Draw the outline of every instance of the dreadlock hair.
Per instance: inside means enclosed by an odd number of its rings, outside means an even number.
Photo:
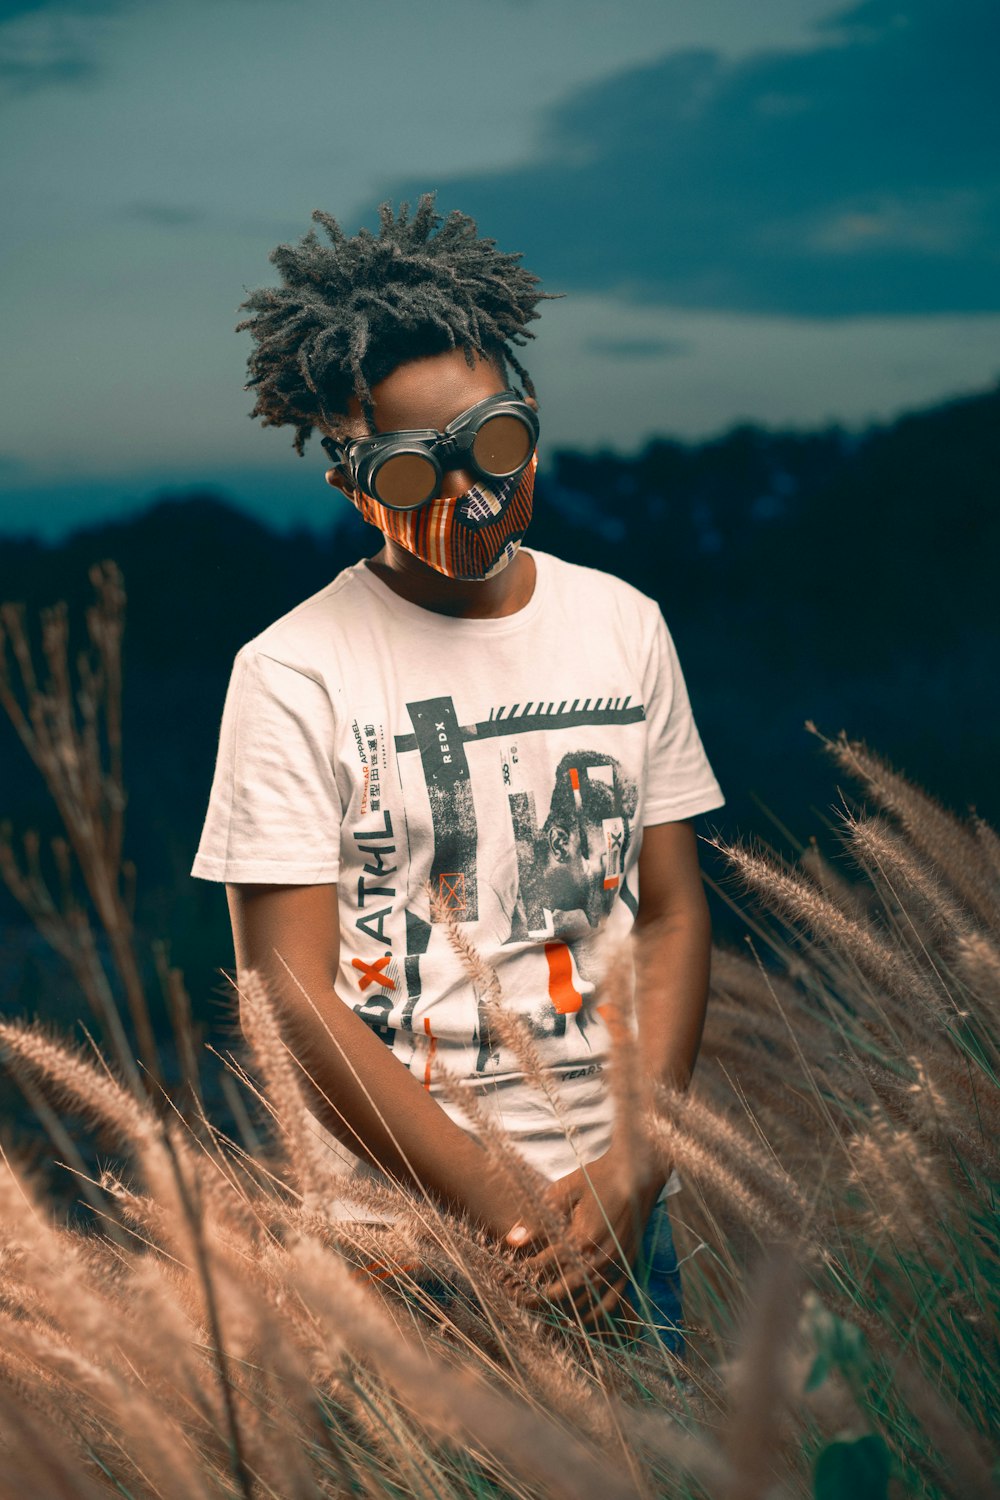
[[[248,388],[257,390],[251,418],[261,417],[263,426],[296,425],[294,447],[300,456],[318,418],[336,438],[347,435],[349,395],[357,397],[370,431],[374,430],[371,388],[404,361],[462,346],[470,369],[475,367],[474,351],[500,365],[506,358],[533,397],[535,387],[510,348],[535,336],[525,325],[539,316],[535,304],[554,295],[535,291],[540,279],[517,265],[522,255],[499,253],[494,239],[477,237],[476,221],[456,209],[443,221],[433,208],[434,193],[424,193],[411,221],[408,202],[402,203],[396,219],[388,201],[379,206],[380,229],[377,237],[364,228],[348,239],[332,216],[318,209],[310,217],[325,230],[331,245],[323,244],[312,227],[296,246],[281,243],[268,256],[281,274],[284,286],[258,288],[240,306],[252,314],[237,325],[237,331],[249,329],[256,344],[248,359]]]

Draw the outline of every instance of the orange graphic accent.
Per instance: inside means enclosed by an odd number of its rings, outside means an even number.
[[[579,791],[580,785],[579,773],[577,768],[571,767],[568,772],[571,785],[574,791]]]
[[[437,1040],[432,1034],[429,1020],[426,1016],[423,1023],[425,1032],[430,1041],[425,1068],[424,1087],[429,1091],[431,1086],[432,1066],[437,1047]]]
[[[582,1005],[582,997],[573,984],[572,964],[569,949],[564,942],[550,942],[545,944],[545,953],[549,970],[549,995],[557,1014],[570,1014],[579,1011]]]
[[[446,909],[452,911],[465,911],[467,907],[464,871],[453,873],[440,873],[439,878],[439,896]]]
[[[619,882],[619,877],[617,875],[603,879],[603,889],[617,889]]]
[[[352,966],[361,971],[363,976],[359,981],[359,987],[364,992],[374,981],[388,990],[395,990],[396,986],[395,980],[387,975],[383,976],[382,972],[391,961],[391,954],[387,953],[381,958],[370,965],[357,957],[352,960]]]
[[[362,1268],[349,1272],[353,1279],[359,1281],[366,1275],[375,1280],[381,1280],[407,1273],[419,1272],[423,1267],[418,1263],[407,1264],[402,1266],[392,1265],[386,1265],[375,1260]]]

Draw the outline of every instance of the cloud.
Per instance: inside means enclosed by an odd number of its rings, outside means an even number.
[[[12,0],[0,0],[0,93],[8,97],[52,85],[87,83],[98,74],[94,45],[101,18],[119,8],[120,0]]]
[[[695,309],[821,317],[983,312],[1000,310],[1000,112],[994,65],[1000,43],[1000,9],[993,0],[869,0],[826,18],[811,49],[765,52],[733,61],[710,49],[675,52],[582,89],[551,110],[543,124],[537,157],[507,171],[439,180],[438,206],[470,212],[502,246],[520,250],[551,291],[608,291],[621,298]],[[414,198],[427,184],[405,182],[394,196]]]
[[[0,25],[12,20],[48,7],[52,0],[0,0]]]
[[[56,11],[66,14],[98,14],[117,9],[122,0],[0,0],[0,25],[42,11],[52,12]]]
[[[147,201],[128,204],[122,209],[125,217],[158,227],[169,228],[181,228],[203,223],[207,217],[205,211],[198,208],[161,202]]]
[[[56,54],[41,58],[34,56],[28,57],[0,49],[0,93],[7,95],[55,84],[69,84],[89,81],[96,73],[97,69],[92,59],[84,55],[69,53]]]
[[[584,340],[583,346],[586,352],[615,359],[641,359],[683,356],[692,352],[693,344],[687,340],[658,337],[621,337],[593,336]]]

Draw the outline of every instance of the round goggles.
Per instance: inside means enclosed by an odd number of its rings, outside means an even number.
[[[341,444],[331,438],[322,439],[322,448],[358,489],[390,509],[403,511],[417,508],[438,495],[445,471],[465,468],[488,480],[515,478],[528,466],[538,441],[539,423],[535,410],[512,389],[482,399],[447,425],[443,432],[430,428],[381,433]]]

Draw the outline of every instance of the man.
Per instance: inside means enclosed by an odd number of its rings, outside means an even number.
[[[383,535],[385,545],[263,631],[238,653],[227,697],[210,805],[193,874],[227,883],[238,970],[260,969],[279,1000],[296,1055],[317,1084],[314,1120],[344,1167],[344,1196],[330,1211],[364,1218],[349,1189],[361,1174],[383,1171],[420,1187],[529,1256],[546,1296],[575,1306],[590,1325],[625,1311],[633,1263],[652,1262],[667,1346],[679,1351],[677,1275],[664,1196],[681,1184],[647,1162],[640,1170],[618,1135],[605,1073],[610,1037],[598,990],[601,965],[635,927],[657,986],[641,1010],[641,1054],[652,1078],[686,1087],[699,1047],[707,994],[710,928],[690,818],[723,802],[697,732],[673,643],[656,604],[619,580],[520,546],[531,515],[539,426],[535,388],[512,352],[537,314],[537,280],[457,211],[443,223],[426,194],[413,217],[382,204],[379,233],[346,237],[335,220],[317,210],[329,246],[314,232],[271,253],[285,284],[250,294],[252,414],[268,425],[294,424],[298,453],[315,429],[333,465],[325,475]],[[440,1066],[459,1076],[510,1138],[583,1253],[588,1275],[559,1273],[556,1250],[532,1221],[519,1183],[496,1168],[458,1105],[437,1086]],[[504,1006],[528,1018],[542,1066],[557,1088],[571,1133],[490,1022],[487,992],[499,985]],[[455,949],[453,926],[483,958],[478,979]]]

